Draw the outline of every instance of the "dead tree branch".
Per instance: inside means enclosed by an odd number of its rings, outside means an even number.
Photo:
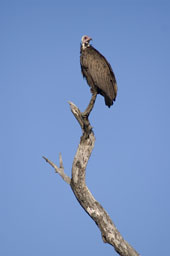
[[[128,242],[124,240],[120,233],[117,229],[107,213],[101,205],[95,199],[87,187],[85,179],[86,175],[86,167],[94,146],[95,141],[95,137],[92,128],[88,119],[89,115],[93,108],[97,94],[93,93],[89,104],[84,113],[81,113],[77,106],[70,102],[69,102],[71,110],[80,125],[82,130],[82,134],[78,148],[73,162],[72,169],[72,175],[71,180],[64,172],[64,170],[61,155],[60,156],[60,166],[59,168],[53,163],[45,157],[43,157],[55,170],[71,187],[78,201],[83,208],[94,221],[98,227],[100,229],[103,241],[113,246],[117,253],[122,256],[139,256],[139,254],[130,246]]]
[[[64,172],[64,170],[62,158],[61,153],[59,156],[60,167],[58,167],[51,161],[45,157],[43,155],[43,157],[46,161],[47,162],[55,169],[55,172],[59,174],[63,179],[63,180],[69,184],[71,183],[71,181],[70,177],[67,176]]]

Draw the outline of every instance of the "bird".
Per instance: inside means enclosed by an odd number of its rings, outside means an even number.
[[[104,97],[105,101],[105,105],[109,107],[113,105],[113,103],[116,99],[117,93],[117,85],[115,76],[111,66],[104,56],[89,43],[93,39],[85,34],[81,39],[80,54],[80,62],[81,70],[83,77],[87,79],[86,80],[91,89],[92,95],[95,91],[96,92]]]

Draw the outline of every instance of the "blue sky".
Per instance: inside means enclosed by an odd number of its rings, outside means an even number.
[[[1,123],[0,130],[0,195],[1,199],[0,224],[0,256],[55,255],[116,255],[112,247],[103,243],[99,231],[94,223],[78,204],[71,190],[42,158],[43,154],[57,164],[59,152],[62,153],[66,173],[70,175],[72,163],[81,135],[80,127],[70,111],[68,101],[73,101],[83,112],[90,98],[90,90],[80,72],[79,55],[80,39],[83,34],[87,34],[93,38],[93,44],[110,62],[116,75],[118,86],[118,95],[114,106],[109,109],[104,105],[104,99],[99,95],[90,118],[96,138],[96,144],[87,168],[87,184],[94,196],[105,208],[123,236],[142,255],[168,255],[170,248],[169,240],[170,234],[170,206],[169,202],[170,190],[170,1],[125,1],[121,0],[91,1],[58,1],[44,0],[2,1],[0,3],[0,104]]]

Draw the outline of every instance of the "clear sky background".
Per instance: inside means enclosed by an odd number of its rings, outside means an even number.
[[[69,108],[68,101],[73,101],[83,112],[90,98],[90,90],[80,72],[79,51],[81,36],[87,34],[93,38],[93,44],[110,62],[116,75],[118,86],[118,95],[114,106],[109,109],[105,106],[103,97],[99,95],[90,118],[96,138],[96,144],[87,168],[87,185],[95,197],[105,208],[123,236],[141,255],[168,255],[170,250],[170,81],[170,1],[140,0],[132,1],[128,0],[82,1],[20,0],[7,1],[0,0],[0,114],[1,118],[0,135],[0,256],[16,256],[95,255],[117,255],[112,247],[103,243],[99,230],[94,223],[79,205],[70,188],[41,157],[44,155],[58,164],[59,151],[63,157],[65,172],[70,176],[72,163],[81,135],[80,128]]]

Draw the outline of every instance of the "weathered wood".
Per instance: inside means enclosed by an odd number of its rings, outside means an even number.
[[[82,134],[75,157],[74,158],[72,168],[72,175],[71,180],[64,172],[64,170],[61,155],[60,158],[60,166],[59,168],[53,163],[45,157],[43,157],[67,183],[71,186],[72,190],[76,197],[78,201],[83,208],[94,221],[98,227],[100,229],[103,241],[113,246],[117,253],[122,256],[136,256],[140,255],[131,247],[127,241],[125,241],[105,210],[95,199],[89,190],[86,184],[85,177],[86,179],[86,167],[91,154],[94,147],[95,141],[95,137],[92,128],[88,119],[88,117],[94,105],[96,97],[96,93],[93,93],[91,100],[87,108],[82,114],[75,104],[69,102],[71,110],[80,125],[82,129]]]
[[[63,180],[69,184],[71,183],[71,181],[70,177],[67,176],[64,172],[64,170],[62,158],[61,153],[59,156],[60,167],[56,167],[58,166],[56,165],[51,161],[47,158],[43,156],[43,157],[47,163],[48,162],[55,170],[55,172],[59,174],[63,179]]]

